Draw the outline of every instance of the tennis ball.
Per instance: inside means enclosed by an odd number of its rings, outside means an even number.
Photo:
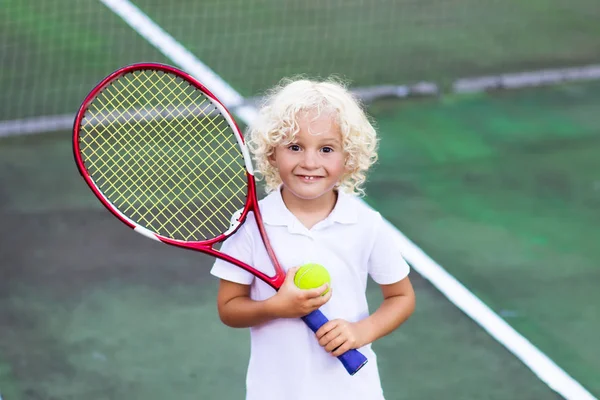
[[[302,265],[294,277],[294,283],[298,288],[307,290],[319,287],[326,283],[330,284],[331,280],[330,275],[326,268],[319,264],[311,263]],[[321,295],[324,295],[330,290],[328,289]]]

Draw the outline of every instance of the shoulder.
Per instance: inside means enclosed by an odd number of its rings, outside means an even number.
[[[353,195],[347,194],[343,194],[343,200],[347,208],[355,217],[357,222],[362,228],[379,226],[383,218],[382,217],[379,212],[372,208],[363,198]]]
[[[261,208],[271,206],[276,204],[281,196],[276,189],[273,191],[267,194],[258,201],[258,203]]]
[[[289,212],[284,203],[279,190],[274,190],[258,202],[260,212],[263,222],[268,225],[286,225],[289,221]]]
[[[263,221],[264,221],[266,215],[268,217],[276,211],[274,209],[277,205],[277,197],[275,191],[258,200],[257,204],[259,209],[259,213]],[[245,219],[240,229],[241,231],[243,227],[243,229],[246,233],[252,235],[257,231],[257,223],[255,213],[253,210],[249,210],[245,217]]]

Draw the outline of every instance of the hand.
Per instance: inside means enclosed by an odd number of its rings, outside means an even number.
[[[269,300],[273,308],[275,315],[280,318],[295,318],[302,317],[321,307],[331,298],[332,290],[323,295],[329,286],[325,284],[317,288],[308,290],[299,289],[294,282],[294,277],[299,267],[295,267],[288,270],[284,283],[276,294]]]
[[[365,344],[362,338],[363,335],[357,323],[352,323],[342,319],[336,319],[326,323],[315,333],[321,347],[322,345],[326,351],[337,357],[352,349],[356,349],[363,346]]]

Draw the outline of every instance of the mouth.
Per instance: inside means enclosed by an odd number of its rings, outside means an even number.
[[[314,182],[324,178],[323,176],[319,176],[303,175],[297,175],[297,177],[306,182]]]

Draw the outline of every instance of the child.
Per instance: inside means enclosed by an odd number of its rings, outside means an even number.
[[[354,196],[364,194],[365,172],[376,160],[377,135],[363,111],[351,94],[338,82],[298,80],[286,82],[272,91],[249,133],[249,145],[255,157],[255,168],[264,178],[268,196],[259,202],[267,233],[279,261],[287,273],[285,283],[277,292],[253,275],[222,260],[217,260],[210,273],[221,279],[217,302],[220,318],[227,326],[251,328],[251,352],[246,382],[247,400],[324,400],[341,399],[379,400],[384,399],[378,373],[376,356],[370,346],[373,341],[393,331],[411,315],[415,305],[414,293],[408,277],[409,267],[403,259],[391,231],[378,214]],[[222,251],[272,275],[272,267],[253,218],[248,216],[245,224],[223,244]],[[293,279],[298,267],[310,261],[326,266],[331,276],[331,289],[326,284],[317,289],[301,290],[294,285]],[[356,375],[350,376],[336,357],[350,349],[358,349],[370,360]],[[370,316],[365,293],[368,275],[380,285],[384,301]],[[298,318],[319,308],[331,319],[315,334]]]

